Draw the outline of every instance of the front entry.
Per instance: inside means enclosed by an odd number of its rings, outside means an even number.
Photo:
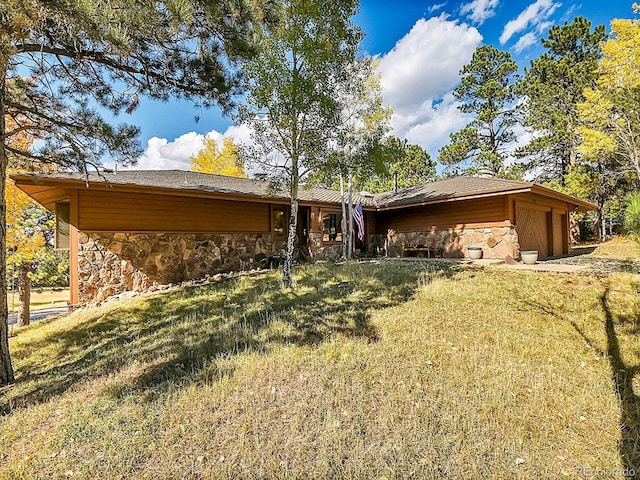
[[[310,254],[308,246],[309,242],[309,232],[311,208],[307,206],[301,206],[298,210],[297,232],[295,248],[300,259],[308,260]]]

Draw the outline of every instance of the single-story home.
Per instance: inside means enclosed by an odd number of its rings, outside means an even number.
[[[70,249],[71,304],[85,305],[127,291],[145,290],[155,283],[164,284],[199,278],[224,271],[237,271],[267,264],[268,258],[284,254],[290,203],[286,193],[270,191],[269,182],[182,171],[122,171],[93,173],[88,176],[80,173],[25,174],[11,176],[18,187],[47,208],[57,213],[56,247]],[[360,251],[397,257],[419,251],[450,257],[465,257],[469,246],[481,246],[485,258],[519,258],[521,250],[538,250],[541,258],[566,254],[570,251],[569,216],[571,212],[598,209],[595,205],[534,183],[498,179],[463,176],[374,195],[364,192],[353,195],[354,204],[362,203],[365,221],[365,241],[355,243]],[[338,258],[341,252],[342,231],[341,198],[338,191],[318,188],[301,188],[297,247],[300,256],[311,260]]]

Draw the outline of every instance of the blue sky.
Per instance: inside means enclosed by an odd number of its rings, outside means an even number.
[[[364,52],[379,57],[385,103],[394,108],[391,133],[423,147],[436,159],[439,148],[446,144],[450,133],[464,127],[469,119],[460,113],[452,93],[459,80],[458,72],[467,63],[478,46],[488,44],[509,51],[522,69],[542,52],[540,40],[552,25],[560,25],[580,15],[590,19],[593,25],[605,24],[608,32],[610,20],[614,18],[633,18],[631,0],[615,0],[571,2],[559,0],[481,0],[425,2],[408,0],[361,0],[361,11],[354,20],[367,35],[361,45]],[[216,109],[199,111],[186,101],[154,102],[146,99],[132,115],[126,115],[118,120],[139,125],[145,152],[134,168],[157,169],[172,168],[189,169],[189,155],[198,151],[205,137],[233,136],[237,142],[248,142],[250,133],[244,126],[235,126]],[[527,132],[518,132],[522,142],[527,140]]]

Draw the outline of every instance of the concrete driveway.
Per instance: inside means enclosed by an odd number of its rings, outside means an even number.
[[[63,314],[68,312],[68,306],[62,306],[58,307],[36,310],[32,310],[30,313],[30,322],[34,322]],[[11,325],[15,324],[17,321],[17,313],[13,313],[8,315],[8,324]]]

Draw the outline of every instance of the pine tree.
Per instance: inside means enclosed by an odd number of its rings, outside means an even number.
[[[586,87],[594,87],[598,78],[597,67],[601,51],[600,45],[606,36],[604,26],[598,26],[591,32],[591,21],[578,16],[573,22],[551,28],[546,39],[541,40],[547,51],[532,61],[517,89],[525,97],[524,110],[525,126],[533,133],[533,140],[517,152],[519,156],[529,160],[528,169],[535,174],[539,181],[548,181],[556,178],[563,185],[570,166],[576,163],[577,155],[577,147],[580,141],[578,127],[579,123],[577,105],[585,99],[583,92]]]
[[[0,178],[0,344],[0,386],[14,380],[8,346],[6,287],[6,234],[4,189],[9,156],[40,164],[55,163],[83,171],[107,157],[119,162],[129,162],[140,154],[136,127],[124,125],[113,126],[106,122],[91,105],[96,105],[116,113],[134,110],[143,94],[164,101],[171,96],[195,99],[205,106],[216,103],[227,109],[231,107],[233,95],[240,90],[240,76],[231,66],[255,52],[253,41],[261,21],[272,21],[271,3],[265,0],[268,9],[263,9],[261,1],[226,0],[214,2],[199,0],[171,0],[161,3],[141,1],[107,0],[100,2],[53,2],[45,0],[4,0],[0,5]],[[38,139],[39,149],[23,149],[16,147],[15,138],[25,132]],[[14,123],[7,128],[6,118]]]
[[[513,128],[516,123],[515,111],[512,105],[515,99],[514,84],[518,67],[508,52],[499,51],[491,45],[478,47],[474,53],[471,62],[461,69],[461,84],[454,90],[454,94],[461,102],[460,111],[473,116],[473,121],[460,131],[450,135],[450,143],[439,150],[439,161],[447,166],[462,170],[467,173],[506,177],[511,176],[513,169],[506,164],[509,154],[506,149],[515,139]]]
[[[372,169],[360,170],[355,180],[357,187],[371,193],[376,193],[392,191],[396,183],[401,188],[427,183],[435,180],[437,176],[436,163],[427,151],[418,145],[408,143],[406,139],[391,136],[384,139],[369,150],[368,155],[373,160]]]

